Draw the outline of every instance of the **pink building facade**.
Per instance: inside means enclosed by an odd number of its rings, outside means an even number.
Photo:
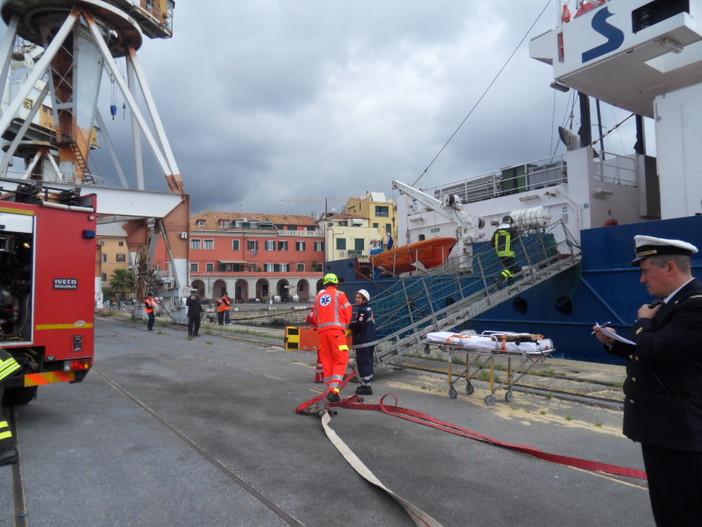
[[[226,290],[235,302],[312,301],[321,283],[324,258],[324,235],[312,217],[306,216],[249,213],[207,212],[190,217],[190,285],[197,289],[203,299],[215,299]]]

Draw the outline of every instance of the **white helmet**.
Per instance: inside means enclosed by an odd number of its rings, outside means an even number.
[[[362,295],[366,300],[368,303],[370,300],[370,295],[368,291],[364,289],[361,289],[356,293]]]

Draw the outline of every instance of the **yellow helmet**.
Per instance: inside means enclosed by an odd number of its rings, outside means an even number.
[[[335,274],[331,273],[329,273],[325,275],[323,279],[323,283],[324,285],[329,284],[338,284],[339,282],[338,278]]]

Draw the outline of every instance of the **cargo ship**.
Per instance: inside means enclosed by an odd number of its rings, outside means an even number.
[[[559,3],[556,28],[531,39],[530,56],[553,67],[553,88],[578,92],[583,124],[578,136],[560,130],[568,149],[565,153],[430,188],[416,189],[397,181],[400,230],[409,245],[448,237],[457,240],[446,262],[431,269],[420,266],[401,273],[379,273],[352,260],[325,263],[325,271],[339,274],[342,289],[351,294],[362,288],[371,291],[380,335],[408,351],[421,345],[421,335],[450,323],[453,330],[501,330],[540,333],[553,340],[559,357],[586,361],[615,362],[590,335],[593,323],[607,323],[626,335],[640,305],[652,300],[640,283],[639,269],[631,266],[634,235],[641,234],[687,241],[702,249],[702,151],[699,147],[702,117],[702,0],[678,1],[613,0],[590,2],[589,10],[578,10],[576,17],[564,16],[568,3]],[[626,156],[603,151],[590,135],[589,104],[591,97],[629,111],[638,124],[635,150]],[[523,241],[515,283],[503,289],[492,282],[502,269],[489,241],[505,215],[511,215]],[[548,246],[550,260],[572,259],[565,269],[540,280],[526,280],[547,265],[533,259],[533,244]],[[643,126],[648,120],[655,124],[656,157],[646,153]],[[702,277],[702,254],[693,256],[693,275]],[[470,307],[479,300],[486,306],[478,311]]]

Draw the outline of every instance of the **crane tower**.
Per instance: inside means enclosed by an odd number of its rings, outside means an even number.
[[[120,222],[126,233],[135,268],[140,268],[149,281],[139,296],[145,295],[147,288],[159,296],[176,298],[187,281],[189,199],[137,54],[145,38],[171,38],[173,31],[174,0],[0,0],[0,15],[7,26],[0,47],[0,99],[2,103],[0,131],[3,140],[0,179],[37,180],[60,187],[82,187],[98,196],[98,212],[101,223]],[[134,163],[129,182],[110,137],[98,104],[101,84],[120,92],[131,121]],[[107,147],[123,189],[105,186],[98,174],[92,174],[88,163],[91,151],[99,147]],[[147,143],[167,183],[167,192],[149,192],[145,187],[142,142]],[[116,107],[113,102],[110,111],[114,119]],[[95,290],[102,291],[97,281]]]

